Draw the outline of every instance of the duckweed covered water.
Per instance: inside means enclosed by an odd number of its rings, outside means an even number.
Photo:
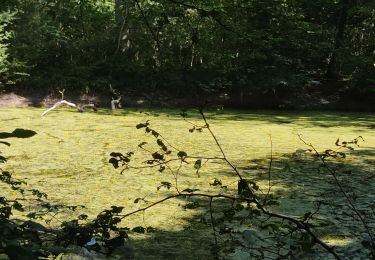
[[[86,208],[53,217],[50,225],[57,226],[62,221],[85,213],[92,217],[113,205],[125,207],[125,213],[147,205],[143,202],[134,204],[134,200],[140,197],[150,202],[159,200],[174,191],[165,189],[156,190],[162,181],[175,182],[168,173],[161,173],[155,169],[126,170],[123,175],[108,163],[110,152],[135,152],[134,163],[139,164],[150,158],[136,146],[145,140],[152,150],[153,137],[134,127],[139,123],[149,120],[152,128],[158,131],[174,146],[192,156],[214,157],[220,155],[219,149],[208,133],[189,133],[191,126],[179,116],[179,111],[161,110],[140,111],[133,109],[115,112],[103,110],[96,113],[80,113],[67,109],[56,110],[41,118],[42,109],[0,108],[0,132],[11,132],[16,128],[32,129],[38,134],[30,139],[9,139],[10,147],[1,146],[1,150],[9,160],[4,169],[11,171],[15,177],[26,180],[28,186],[47,193],[50,202],[66,205],[85,205]],[[271,193],[279,200],[280,205],[272,207],[274,211],[299,217],[313,208],[316,202],[324,197],[342,207],[322,206],[316,221],[325,227],[318,230],[320,237],[346,254],[362,255],[356,251],[361,242],[358,238],[358,228],[350,218],[345,216],[349,209],[328,176],[319,172],[319,163],[308,158],[305,150],[309,148],[300,141],[299,135],[318,150],[334,148],[336,139],[351,140],[361,135],[365,141],[343,161],[334,164],[347,188],[354,187],[357,198],[355,202],[362,211],[372,213],[375,208],[374,178],[375,174],[375,122],[372,115],[360,113],[311,112],[307,113],[219,111],[206,114],[211,126],[228,157],[243,173],[245,177],[256,180],[262,192],[268,192],[268,168],[271,152],[271,139],[273,160]],[[181,208],[187,201],[177,199],[168,201],[144,212],[125,219],[123,225],[131,228],[136,226],[153,227],[158,232],[130,235],[137,259],[209,259],[213,257],[210,250],[213,239],[211,226],[203,221],[208,216],[205,207],[190,210]],[[220,179],[229,192],[236,193],[237,181],[233,173],[225,164],[216,161],[205,165],[198,177],[192,165],[183,166],[179,175],[179,189],[196,188],[203,192],[219,193],[218,187],[210,185],[215,177]],[[235,249],[226,253],[226,258],[245,259],[249,257],[243,250]],[[202,124],[197,114],[191,114],[189,121]],[[231,228],[240,234],[243,228],[233,221]],[[374,228],[373,215],[369,215],[369,225]],[[328,257],[320,251],[315,257]],[[16,196],[12,191],[2,189],[8,194]]]

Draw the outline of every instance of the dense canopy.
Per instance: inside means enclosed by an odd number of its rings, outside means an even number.
[[[235,1],[221,0],[191,0],[187,1],[171,0],[2,0],[0,6],[0,88],[20,88],[24,90],[37,87],[43,90],[63,88],[83,91],[101,91],[106,92],[116,90],[127,95],[152,92],[175,97],[199,97],[227,95],[234,105],[245,105],[253,97],[261,96],[277,103],[277,99],[287,98],[291,99],[316,93],[350,98],[374,96],[375,71],[374,67],[375,59],[375,2],[370,0],[319,0],[315,1],[299,0],[239,0]]]

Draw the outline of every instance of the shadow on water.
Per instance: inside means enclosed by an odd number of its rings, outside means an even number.
[[[314,214],[309,221],[318,237],[334,247],[336,251],[343,257],[366,259],[370,254],[364,247],[362,243],[368,239],[363,225],[351,208],[331,174],[323,167],[318,159],[305,150],[297,150],[296,152],[279,156],[274,159],[271,171],[271,197],[280,203],[268,207],[270,211],[292,216],[301,220],[308,212]],[[241,210],[234,210],[236,204],[226,200],[219,199],[214,201],[213,212],[218,243],[219,253],[224,259],[250,259],[263,252],[267,259],[280,259],[280,254],[287,252],[293,243],[299,245],[298,236],[293,239],[297,240],[292,242],[291,236],[278,236],[283,228],[272,230],[265,228],[268,224],[282,225],[286,223],[274,218],[250,215],[253,209],[249,210],[245,207]],[[208,200],[202,199],[191,199],[190,202],[194,201],[199,203],[200,207],[193,209],[187,209],[194,212],[194,217],[188,219],[188,224],[180,231],[169,231],[172,227],[165,223],[165,231],[156,231],[146,236],[132,241],[137,258],[148,259],[214,259],[213,247],[214,241]],[[375,149],[363,149],[350,152],[345,160],[329,161],[329,166],[335,170],[340,184],[370,227],[375,227],[375,200],[374,165]],[[269,177],[268,173],[269,161],[259,159],[243,163],[240,169],[246,178],[257,182],[260,187],[259,195],[262,200],[267,193]],[[312,259],[330,259],[331,255],[317,244],[312,248],[294,256]],[[256,239],[252,240],[245,236],[246,232],[254,232]],[[228,186],[228,192],[236,193],[235,186]],[[221,172],[215,172],[211,175],[220,177]],[[280,238],[285,242],[290,241],[285,244],[280,244]],[[284,249],[278,252],[277,245]]]
[[[313,127],[316,126],[325,128],[336,127],[347,127],[349,126],[364,127],[372,129],[375,128],[375,119],[373,114],[367,113],[345,112],[319,111],[252,111],[230,110],[206,110],[206,116],[211,120],[226,120],[238,122],[243,121],[257,121],[275,124],[294,124]],[[177,119],[182,118],[180,114],[183,110],[169,109],[136,108],[127,108],[114,111],[107,109],[98,111],[97,113],[103,115],[125,116],[132,114],[141,114],[152,117],[157,117],[161,116],[175,118]],[[187,112],[187,118],[196,120],[201,118],[196,108],[188,111]]]
[[[272,195],[281,205],[270,206],[270,210],[300,218],[307,212],[315,212],[317,203],[321,209],[315,213],[312,221],[319,236],[334,245],[340,254],[351,258],[358,257],[366,257],[361,243],[364,231],[361,225],[353,214],[331,175],[321,167],[321,163],[304,150],[297,150],[297,152],[275,156],[271,173]],[[201,206],[196,208],[188,209],[180,208],[192,212],[193,217],[186,219],[187,224],[177,231],[168,221],[163,226],[164,230],[158,230],[142,235],[131,233],[131,239],[130,243],[133,248],[136,259],[213,259],[212,247],[214,240],[207,200],[195,199]],[[244,231],[249,230],[256,232],[258,238],[262,238],[262,245],[272,249],[269,259],[277,259],[274,251],[276,238],[270,237],[268,228],[262,230],[257,228],[259,224],[276,223],[275,219],[267,219],[249,215],[249,211],[244,210],[236,212],[233,217],[232,205],[229,200],[214,200],[214,215],[219,246],[222,254],[234,259],[249,259],[248,251],[257,251],[251,248],[259,242],[250,240],[244,236]],[[355,149],[345,160],[329,162],[337,171],[338,177],[343,186],[365,217],[371,227],[375,226],[374,212],[375,206],[374,167],[375,149]],[[216,120],[251,121],[263,121],[278,124],[293,124],[298,123],[324,127],[339,126],[347,126],[358,125],[366,127],[374,124],[371,115],[344,114],[332,113],[325,114],[316,112],[305,114],[281,112],[230,113],[226,114],[219,112],[207,112],[210,118]],[[239,162],[239,169],[243,172],[245,177],[259,183],[261,196],[267,193],[269,161],[261,159]],[[145,116],[163,116],[178,117],[179,113],[166,110],[151,110],[145,111],[129,110],[112,112],[108,110],[97,112],[101,115],[109,115],[124,116],[134,113],[149,113]],[[306,255],[313,258],[327,259],[327,254],[317,245]],[[236,193],[236,180],[228,185],[228,192]],[[223,172],[218,171],[209,173],[219,178],[223,176]],[[16,134],[6,132],[4,137],[11,137]],[[230,218],[225,218],[225,212],[229,212]],[[193,114],[192,118],[198,118],[199,114]],[[244,255],[238,252],[239,247],[244,252]],[[181,206],[185,205],[185,201],[181,201]],[[167,202],[164,207],[169,207]],[[140,213],[139,218],[144,217]]]
[[[314,212],[313,216],[309,222],[313,225],[314,232],[322,239],[332,245],[341,256],[365,259],[368,253],[361,244],[365,231],[339,190],[332,177],[321,165],[319,161],[305,150],[299,150],[295,152],[274,157],[271,173],[271,194],[273,199],[280,204],[267,207],[270,211],[292,216],[301,220],[307,212]],[[254,208],[245,204],[241,207],[229,200],[215,199],[212,208],[219,255],[225,259],[249,259],[264,254],[267,259],[280,259],[280,255],[286,254],[292,245],[300,245],[300,241],[297,235],[292,240],[290,235],[284,237],[279,233],[285,231],[285,223],[276,219],[254,214]],[[191,211],[190,217],[182,219],[186,224],[177,229],[167,221],[154,230],[144,234],[130,233],[130,240],[128,246],[119,254],[126,259],[215,259],[215,245],[208,200],[197,197],[188,200],[184,198],[176,199],[180,205],[180,211]],[[364,149],[351,152],[344,161],[333,161],[329,164],[337,171],[337,175],[341,183],[369,224],[373,227],[375,223],[374,212],[375,206],[374,181],[373,160],[375,156],[375,149]],[[259,195],[262,200],[267,193],[269,177],[268,172],[269,161],[261,159],[240,162],[239,169],[245,178],[255,181],[260,186]],[[329,259],[330,255],[316,244],[314,247],[301,253],[295,253],[294,257],[313,259]],[[223,190],[218,187],[216,193],[236,195],[236,182],[222,184],[227,185],[227,189]],[[145,214],[139,213],[138,218],[143,219],[143,223],[148,223],[147,210]],[[219,178],[224,177],[221,170],[210,174]],[[124,219],[124,224],[132,228],[132,223]],[[162,207],[169,207],[168,200]],[[280,241],[290,241],[280,245]],[[196,205],[190,208],[185,205]],[[123,252],[129,248],[130,252]],[[280,252],[277,248],[283,248]],[[144,228],[149,227],[145,224]]]

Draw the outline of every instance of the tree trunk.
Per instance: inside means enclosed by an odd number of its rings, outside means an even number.
[[[342,47],[344,35],[347,23],[348,13],[348,11],[350,7],[350,0],[342,0],[341,3],[341,9],[338,21],[336,33],[334,40],[333,47],[327,68],[326,74],[327,78],[332,79],[337,79],[338,75],[337,66],[338,50]]]

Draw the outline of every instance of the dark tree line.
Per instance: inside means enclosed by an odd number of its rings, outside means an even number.
[[[59,88],[72,89],[80,91],[108,91],[114,89],[126,94],[155,93],[167,94],[176,97],[200,97],[227,94],[235,104],[246,105],[249,97],[288,98],[315,94],[365,97],[374,96],[375,72],[375,36],[375,2],[370,0],[319,0],[315,1],[299,0],[259,0],[255,1],[201,0],[180,1],[176,0],[48,0],[2,0],[0,6],[0,88],[42,89],[47,90]]]

